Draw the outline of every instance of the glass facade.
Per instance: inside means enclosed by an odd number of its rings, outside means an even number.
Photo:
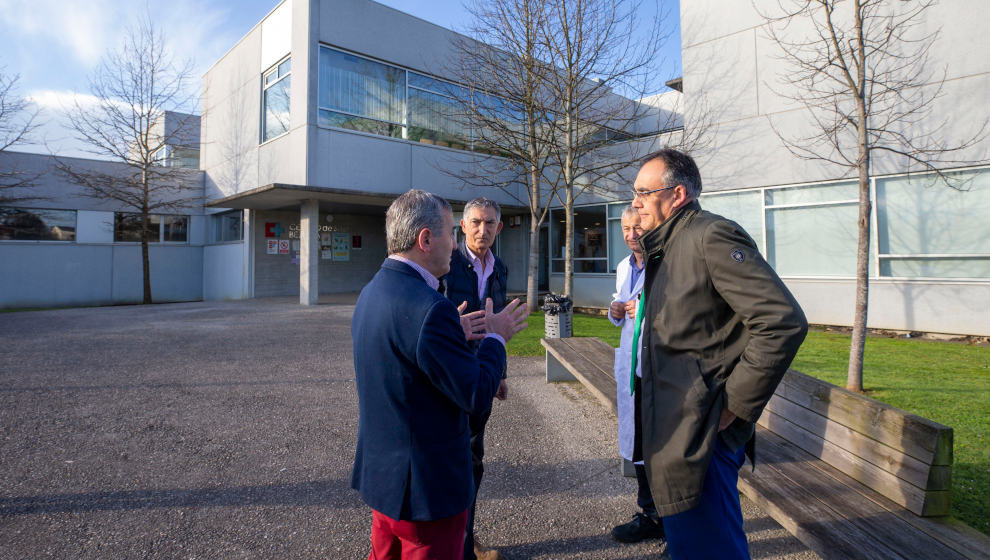
[[[929,176],[908,176],[878,179],[876,183],[877,231],[877,245],[880,275],[896,277],[966,278],[990,278],[990,226],[987,221],[990,211],[990,170],[960,172],[950,175],[957,188],[951,188]]]
[[[60,241],[74,241],[76,237],[76,211],[11,207],[0,207],[0,240]]]
[[[427,144],[499,155],[493,146],[492,131],[482,128],[472,128],[469,116],[461,107],[464,102],[478,103],[486,112],[486,118],[503,120],[522,119],[507,101],[495,96],[471,91],[462,86],[321,45],[319,57],[319,76],[317,110],[319,126],[341,128],[404,139]]]
[[[285,59],[263,75],[263,99],[262,142],[269,140],[287,132],[290,124],[290,111],[291,59]]]
[[[189,216],[148,214],[149,243],[171,242],[176,243],[185,243],[188,239],[188,230]],[[141,242],[141,213],[134,213],[116,212],[114,223],[114,241],[119,242]]]
[[[990,278],[990,231],[985,217],[990,215],[990,168],[949,173],[952,188],[932,174],[874,178],[874,212],[870,220],[875,235],[871,241],[870,275],[879,278],[942,278],[975,279]],[[854,278],[858,238],[858,185],[854,180],[830,183],[703,194],[700,201],[703,208],[735,220],[749,232],[781,276]]]
[[[949,173],[953,186],[948,186],[932,174],[874,178],[874,213],[870,224],[875,234],[871,240],[870,275],[875,278],[990,280],[990,179],[990,168]],[[848,180],[822,184],[761,188],[738,191],[703,193],[699,202],[702,208],[736,221],[749,234],[778,273],[783,277],[854,278],[858,237],[858,183]],[[630,253],[622,238],[620,217],[626,202],[575,207],[574,243],[575,274],[614,272],[618,263]],[[550,214],[550,261],[553,274],[564,272],[564,211],[556,207]]]

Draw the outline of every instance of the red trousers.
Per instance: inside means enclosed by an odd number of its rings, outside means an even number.
[[[461,560],[463,556],[464,536],[467,518],[467,510],[451,517],[433,521],[406,521],[393,519],[373,509],[373,516],[371,538],[372,549],[367,560]]]

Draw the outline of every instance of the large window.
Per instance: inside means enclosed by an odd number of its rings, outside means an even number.
[[[754,240],[757,246],[761,251],[765,251],[763,229],[763,216],[764,208],[763,193],[759,190],[737,192],[704,194],[699,202],[703,209],[728,218],[739,224]]]
[[[287,132],[290,124],[290,108],[291,60],[286,58],[263,75],[263,107],[262,142],[267,141]]]
[[[413,72],[408,72],[409,84],[408,94],[409,110],[409,125],[408,138],[415,141],[463,149],[471,145],[471,131],[465,114],[459,107],[459,100],[466,100],[469,94],[463,87],[430,78]]]
[[[219,243],[220,242],[239,241],[243,239],[242,220],[242,213],[240,209],[213,215],[211,218],[213,226],[213,231],[212,240]]]
[[[495,155],[499,153],[493,146],[492,131],[480,128],[472,129],[469,117],[460,104],[468,100],[482,107],[486,118],[522,123],[520,112],[502,98],[467,89],[459,85],[321,45],[319,54],[318,121],[319,126],[342,128],[459,149],[468,149]]]
[[[883,278],[946,278],[975,279],[990,278],[990,231],[985,222],[990,213],[990,169],[949,173],[956,188],[947,186],[933,174],[874,178],[875,212],[870,221],[876,238],[871,236],[870,275]],[[744,191],[703,194],[700,202],[703,208],[728,217],[740,223],[766,251],[767,258],[781,276],[838,277],[854,278],[858,237],[858,185],[850,180],[834,183],[788,187],[769,187]]]
[[[827,185],[817,185],[765,190],[767,259],[781,276],[839,276],[846,277],[855,276],[856,263],[858,199],[856,182]]]
[[[357,56],[321,46],[319,56],[318,118],[319,125],[345,128],[395,137],[402,137],[405,120],[406,74],[404,70]]]
[[[877,226],[877,244],[880,275],[894,277],[921,277],[990,278],[990,227],[987,222],[990,212],[990,170],[954,174],[953,179],[959,181],[957,189],[951,188],[929,175],[877,179],[876,186]]]
[[[572,242],[574,273],[608,273],[608,261],[606,215],[606,205],[575,207],[574,212],[574,233]],[[564,273],[565,262],[564,258],[565,242],[565,212],[561,209],[553,209],[550,216],[553,253],[552,258],[552,273]]]
[[[148,218],[149,242],[154,243],[164,242],[179,243],[185,243],[188,239],[188,216],[150,214]],[[133,213],[115,212],[114,239],[118,242],[141,242],[141,213]]]
[[[0,207],[0,240],[64,241],[74,241],[76,233],[76,211],[10,207]]]

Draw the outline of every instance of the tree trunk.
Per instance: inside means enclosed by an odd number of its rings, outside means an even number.
[[[150,274],[149,241],[149,221],[150,217],[146,209],[142,213],[142,237],[141,241],[142,259],[143,281],[143,303],[148,304],[152,303],[152,298]]]
[[[538,220],[533,216],[531,216],[530,223],[530,247],[528,268],[526,300],[528,309],[531,313],[537,310],[538,296],[539,236],[539,227]]]
[[[531,313],[537,310],[539,281],[539,236],[541,221],[538,216],[541,216],[540,174],[534,165],[530,165],[528,172],[528,187],[530,191],[530,245],[527,282],[527,308]],[[528,146],[531,158],[535,160],[535,139],[530,131],[529,144]],[[534,125],[534,120],[530,112],[527,119],[532,132]]]
[[[852,335],[846,385],[847,389],[858,392],[863,392],[863,365],[867,324],[869,280],[870,217],[872,208],[869,190],[869,176],[863,177],[861,171],[860,184],[858,228],[859,232],[858,239],[856,277],[856,294]]]
[[[870,146],[868,136],[868,114],[866,108],[866,81],[865,77],[866,55],[864,46],[862,13],[859,0],[854,0],[857,38],[856,49],[860,63],[857,77],[860,88],[856,92],[858,157],[857,161],[859,198],[857,262],[856,267],[856,294],[846,387],[849,391],[863,392],[863,366],[867,324],[869,285],[870,221],[872,206],[870,191]]]
[[[565,296],[572,297],[573,291],[574,257],[574,249],[573,245],[574,233],[573,213],[574,209],[574,198],[572,186],[568,183],[565,187],[566,191],[565,202],[565,251],[564,260],[565,264],[564,281],[562,291]]]

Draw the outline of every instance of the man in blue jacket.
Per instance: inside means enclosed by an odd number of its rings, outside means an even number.
[[[450,257],[450,270],[442,280],[443,291],[448,299],[464,314],[484,310],[486,298],[490,298],[493,303],[492,308],[497,314],[506,306],[507,267],[491,250],[496,237],[502,228],[499,205],[494,201],[484,197],[477,197],[465,205],[460,225],[465,238]],[[483,476],[484,436],[485,428],[491,413],[491,402],[489,407],[480,413],[471,415],[469,422],[475,493],[476,497]],[[483,548],[475,543],[474,530],[476,499],[470,505],[465,535],[464,560],[498,560],[502,557],[497,551]],[[502,401],[507,397],[507,385],[504,375],[495,396]],[[477,344],[472,342],[472,346],[477,350]]]
[[[486,304],[485,332],[470,335],[480,340],[476,354],[470,347],[456,307],[437,291],[440,277],[448,271],[450,255],[454,247],[453,220],[449,204],[435,195],[414,189],[396,198],[386,213],[386,233],[389,256],[378,273],[361,292],[352,321],[353,352],[359,403],[359,429],[351,484],[373,511],[370,559],[461,559],[467,511],[474,493],[467,415],[489,408],[505,368],[505,342],[525,326],[526,309],[516,299],[500,313],[492,312],[490,301]]]

